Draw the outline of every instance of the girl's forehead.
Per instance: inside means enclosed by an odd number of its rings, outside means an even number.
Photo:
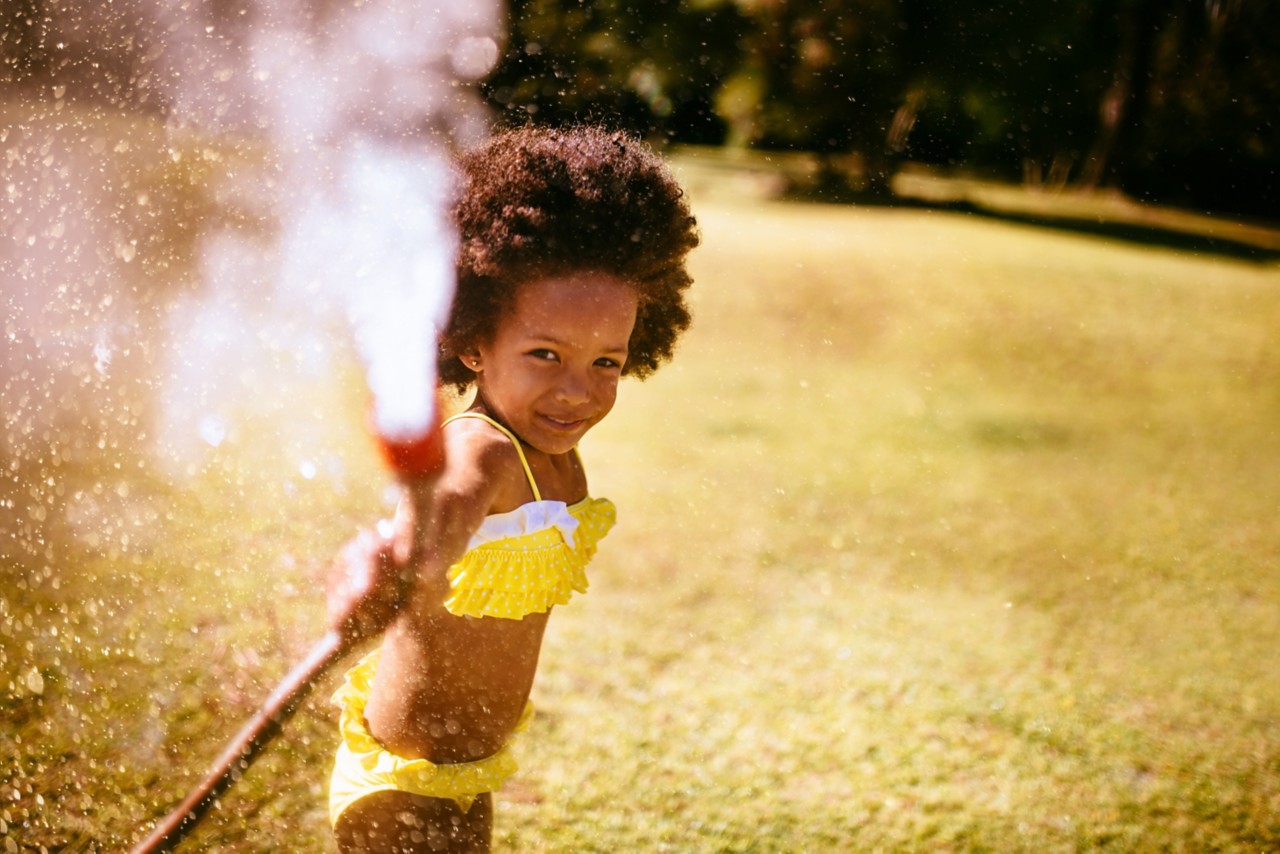
[[[607,311],[615,307],[632,305],[638,301],[638,294],[635,288],[622,278],[606,273],[583,272],[537,279],[522,284],[516,292],[514,310],[523,313],[536,313],[560,311],[568,307],[586,306],[594,310]]]
[[[517,291],[514,303],[502,324],[533,334],[579,328],[596,329],[595,337],[624,328],[628,336],[634,321],[638,300],[637,290],[622,279],[609,274],[577,273],[564,276],[547,277],[522,284]]]

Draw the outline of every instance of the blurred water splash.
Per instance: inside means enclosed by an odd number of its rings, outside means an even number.
[[[0,599],[0,837],[51,850],[91,838],[110,847],[127,828],[102,829],[112,809],[140,817],[153,807],[146,787],[181,748],[190,710],[230,720],[261,693],[252,681],[262,662],[242,662],[220,627],[197,616],[213,608],[269,608],[283,658],[292,652],[285,600],[302,597],[293,555],[275,553],[262,505],[253,481],[233,471],[215,495],[260,503],[203,511],[180,507],[185,484],[207,464],[252,445],[282,459],[279,495],[341,495],[346,471],[341,455],[312,441],[327,413],[290,397],[293,387],[329,383],[352,347],[364,357],[373,394],[404,408],[379,407],[379,429],[390,435],[419,429],[431,416],[432,326],[439,323],[450,299],[454,239],[447,221],[451,150],[480,140],[489,120],[471,85],[497,61],[501,10],[494,2],[431,6],[386,0],[172,4],[155,0],[93,4],[32,0],[0,26],[6,47],[0,103],[0,570],[6,583]],[[218,696],[174,676],[191,643],[211,660]],[[142,709],[122,686],[148,684]],[[265,422],[250,416],[261,409],[290,416]],[[166,622],[192,623],[176,635]],[[276,506],[279,521],[298,508]]]
[[[323,183],[290,220],[283,248],[282,285],[299,304],[333,304],[347,318],[367,368],[379,434],[392,439],[413,439],[430,427],[434,413],[435,330],[444,325],[452,292],[455,238],[446,215],[452,185],[448,162],[439,153],[408,151],[361,138],[334,167],[334,181]]]
[[[317,376],[328,370],[336,338],[350,334],[367,363],[379,429],[392,437],[411,435],[431,418],[432,326],[440,324],[451,293],[453,237],[443,211],[450,198],[449,151],[481,139],[489,118],[471,86],[497,62],[502,13],[496,2],[428,6],[394,0],[173,4],[157,0],[111,4],[35,3],[19,44],[44,46],[40,57],[6,65],[12,96],[0,105],[0,190],[4,197],[0,263],[5,346],[0,351],[4,479],[0,508],[8,516],[6,552],[32,550],[47,497],[30,495],[31,470],[75,453],[125,448],[183,462],[217,444],[207,427],[220,421],[222,438],[235,432],[233,406],[277,380],[265,366]]]
[[[266,129],[281,160],[280,181],[273,194],[280,231],[279,268],[270,274],[287,317],[336,311],[346,318],[367,363],[380,431],[394,439],[418,435],[433,416],[434,347],[430,330],[444,321],[452,291],[453,235],[445,214],[453,188],[448,163],[450,147],[476,142],[484,133],[485,112],[470,87],[497,63],[500,10],[494,2],[431,7],[406,2],[309,3],[261,0],[245,15],[225,15],[214,23],[158,2],[155,16],[196,50],[177,63],[174,51],[165,52],[173,88],[171,120],[207,127]]]
[[[185,229],[161,224],[148,216],[149,205],[163,195],[152,188],[165,181],[169,166],[159,152],[156,129],[126,130],[117,123],[82,124],[68,120],[75,109],[59,109],[62,97],[31,105],[5,104],[0,183],[5,195],[0,243],[0,306],[4,306],[3,344],[0,348],[0,498],[4,536],[0,537],[0,557],[8,563],[44,554],[44,524],[59,506],[58,475],[62,466],[135,447],[149,432],[154,413],[163,314],[172,294],[172,268],[153,249],[163,240],[180,247]]]

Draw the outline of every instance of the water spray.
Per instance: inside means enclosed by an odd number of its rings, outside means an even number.
[[[205,777],[180,804],[166,815],[149,835],[132,849],[134,854],[169,851],[190,832],[224,792],[240,778],[265,747],[278,734],[321,676],[348,651],[349,645],[339,632],[332,630],[314,645],[306,657],[289,672],[252,718],[226,746]]]
[[[284,172],[280,288],[302,303],[322,302],[347,317],[367,373],[372,402],[369,426],[386,464],[406,487],[434,476],[444,460],[436,385],[436,333],[446,322],[452,295],[456,237],[447,216],[453,184],[448,145],[482,126],[472,93],[456,84],[478,80],[497,62],[498,3],[457,4],[444,10],[393,0],[373,0],[351,5],[259,0],[252,23],[231,28],[225,41],[202,38],[217,27],[194,28],[191,10],[173,11],[157,3],[156,16],[176,16],[167,31],[193,34],[191,45],[169,45],[165,61],[180,63],[185,49],[198,45],[199,81],[216,80],[240,89],[219,95],[202,86],[178,88],[171,100],[178,116],[216,128],[220,123],[266,127],[281,152],[293,152]],[[355,579],[371,595],[331,621],[332,627],[284,678],[253,717],[227,745],[199,785],[132,850],[137,854],[171,850],[248,768],[324,673],[356,644],[384,628],[395,609],[365,610],[377,598],[371,578]],[[354,547],[370,549],[356,565],[372,573],[392,559],[390,537],[368,534]],[[170,77],[182,82],[181,67]],[[247,53],[251,67],[240,67]]]
[[[338,627],[330,629],[285,676],[255,714],[227,744],[199,784],[159,822],[150,834],[132,849],[133,854],[149,854],[171,850],[193,829],[224,792],[240,779],[268,744],[275,738],[324,674],[358,644],[382,630],[395,610],[383,608],[378,615],[362,614],[360,602],[355,602],[347,613],[335,615],[332,620]],[[438,420],[417,435],[392,438],[375,431],[374,436],[385,461],[403,482],[412,483],[434,476],[443,464],[444,456]],[[355,548],[372,546],[377,549],[379,559],[390,560],[391,540],[385,536],[380,541],[372,534],[364,543],[356,542]],[[369,594],[374,594],[374,578],[364,577],[355,580]],[[367,560],[361,568],[372,569]]]

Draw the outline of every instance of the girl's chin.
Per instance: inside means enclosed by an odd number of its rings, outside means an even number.
[[[562,422],[540,416],[536,422],[535,436],[525,437],[536,447],[546,453],[553,454],[565,453],[576,446],[589,427],[588,421]]]

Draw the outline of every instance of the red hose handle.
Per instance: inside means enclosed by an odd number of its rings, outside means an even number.
[[[421,437],[405,441],[397,441],[378,436],[377,443],[386,464],[402,478],[416,478],[435,472],[444,464],[444,449],[441,431],[437,425]]]
[[[438,398],[435,402],[435,419],[423,434],[405,439],[391,438],[381,434],[376,425],[374,411],[370,408],[367,423],[370,434],[374,437],[383,460],[401,479],[414,479],[437,472],[444,464],[444,449],[440,417],[441,402]]]

